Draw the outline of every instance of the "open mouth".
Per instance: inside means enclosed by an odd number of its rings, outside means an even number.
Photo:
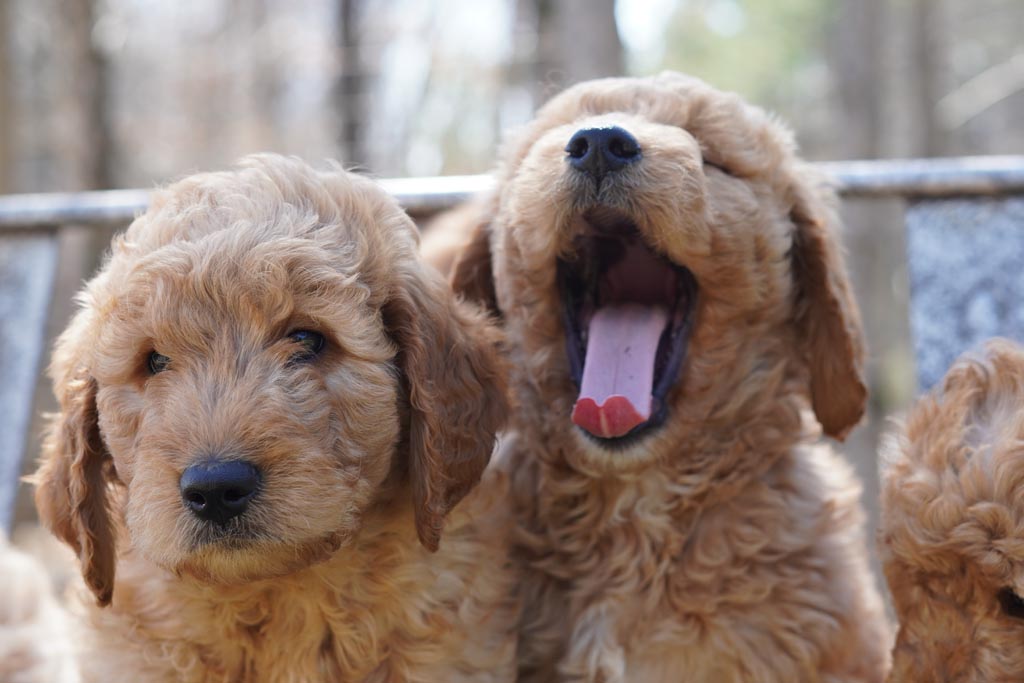
[[[608,445],[624,445],[663,422],[667,411],[666,395],[678,379],[686,351],[697,287],[693,274],[652,250],[642,239],[635,223],[625,213],[609,208],[590,209],[579,217],[586,225],[571,258],[558,260],[558,282],[562,297],[567,349],[571,374],[580,392],[571,419],[588,435]]]

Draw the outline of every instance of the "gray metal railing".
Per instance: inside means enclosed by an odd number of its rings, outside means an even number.
[[[1024,192],[1024,156],[986,156],[941,159],[820,162],[817,166],[835,178],[838,193],[845,197],[881,197],[934,198],[961,195],[996,195]],[[67,224],[128,223],[148,206],[150,192],[145,190],[115,190],[90,192],[0,195],[0,230],[53,227]],[[394,195],[411,214],[424,215],[448,208],[491,186],[492,180],[488,175],[390,179],[381,179],[381,184]]]

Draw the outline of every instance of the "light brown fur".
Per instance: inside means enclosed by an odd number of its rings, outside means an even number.
[[[425,261],[433,265],[441,272],[447,274],[454,270],[456,261],[471,242],[476,232],[481,229],[480,220],[486,209],[487,199],[477,199],[459,205],[434,217],[423,226],[423,236],[420,247],[420,254]]]
[[[4,535],[0,532],[0,681],[7,683],[77,683],[78,678],[73,656],[67,615],[55,599],[46,568],[35,558],[10,545]]]
[[[691,78],[669,73],[649,79],[608,79],[577,85],[551,100],[506,148],[493,199],[476,222],[480,227],[450,273],[457,289],[496,308],[509,332],[517,410],[498,457],[511,476],[519,526],[514,547],[525,572],[520,668],[524,681],[881,681],[887,669],[890,634],[866,560],[858,486],[851,469],[820,441],[816,418],[828,434],[842,438],[862,416],[865,394],[861,324],[841,257],[830,190],[796,157],[790,134],[760,110]],[[671,393],[666,423],[626,447],[607,450],[586,436],[569,421],[577,391],[569,372],[556,276],[556,258],[572,255],[581,212],[599,203],[630,215],[648,246],[691,271],[699,286],[687,356]],[[641,161],[605,179],[601,192],[569,168],[564,149],[575,130],[615,125],[632,132],[644,153]]]
[[[192,176],[156,194],[151,208],[115,241],[111,258],[81,296],[82,308],[58,342],[51,371],[60,404],[37,476],[37,505],[46,524],[76,550],[96,603],[88,606],[81,661],[86,681],[506,681],[513,676],[515,609],[507,560],[505,477],[494,471],[460,504],[481,477],[507,409],[497,333],[480,313],[457,301],[437,273],[418,261],[416,228],[390,197],[366,179],[339,171],[317,172],[295,159],[265,156],[248,158],[234,171]],[[264,485],[224,537],[214,536],[184,506],[178,480],[186,467],[212,454],[242,458],[261,467]],[[298,328],[319,331],[328,339],[324,351],[311,362],[293,363],[296,345],[287,335]],[[146,360],[153,349],[171,359],[167,370],[151,375]]]
[[[943,681],[950,683],[1006,683],[1024,680],[1024,602],[1009,607],[1002,604],[1024,594],[1024,348],[1006,340],[993,340],[980,351],[966,354],[953,365],[941,385],[919,401],[888,445],[884,460],[880,548],[900,627],[893,658],[892,683]]]

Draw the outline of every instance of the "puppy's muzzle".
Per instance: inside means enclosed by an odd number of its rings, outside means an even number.
[[[261,474],[255,466],[243,461],[209,460],[189,467],[183,472],[179,481],[179,487],[185,506],[201,520],[222,524],[242,514],[247,508],[259,489]]]
[[[619,170],[641,159],[641,149],[639,143],[629,132],[617,126],[597,128],[589,128],[578,130],[570,139],[565,149],[568,163],[574,168],[598,182],[606,175]]]

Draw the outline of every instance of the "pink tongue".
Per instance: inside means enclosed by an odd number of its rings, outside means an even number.
[[[604,306],[597,310],[589,324],[587,348],[580,393],[573,410],[572,422],[596,436],[608,439],[621,436],[650,418],[655,358],[660,337],[668,321],[668,312],[663,306],[623,303]]]

